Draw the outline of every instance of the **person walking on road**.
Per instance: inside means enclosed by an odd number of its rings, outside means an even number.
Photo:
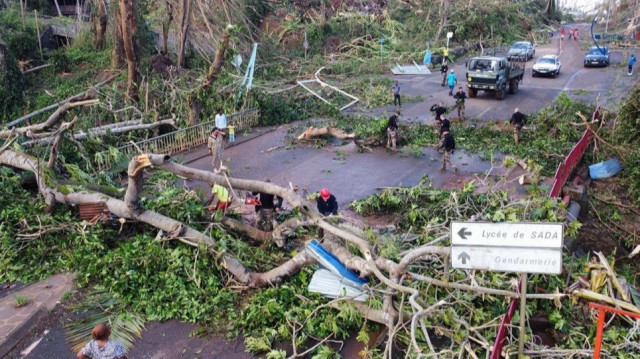
[[[451,62],[449,56],[449,49],[445,47],[444,49],[443,47],[443,62],[444,60],[446,64],[447,63]]]
[[[450,132],[451,123],[450,122],[445,116],[445,114],[441,114],[439,120],[438,118],[438,123],[440,127],[439,130],[439,135],[440,141],[438,147],[438,152],[441,152],[444,141],[444,133],[446,132]]]
[[[389,118],[388,123],[386,128],[387,136],[387,146],[385,147],[395,150],[398,136],[398,128],[397,121],[401,114],[399,110],[396,110],[394,115]]]
[[[440,116],[446,113],[446,109],[443,102],[440,102],[440,103],[432,105],[430,109],[430,111],[435,113],[435,122],[440,121]]]
[[[451,71],[447,77],[447,83],[449,86],[449,96],[453,96],[453,89],[458,83],[458,78],[456,78],[456,75],[454,71],[452,69]]]
[[[465,105],[466,93],[464,92],[462,87],[459,87],[458,91],[455,93],[454,98],[456,101],[455,107],[457,108],[458,117],[459,121],[464,121],[465,113]]]
[[[445,173],[447,164],[452,168],[453,168],[456,173],[459,172],[459,168],[452,163],[450,157],[454,153],[455,147],[455,141],[453,135],[448,131],[443,132],[443,142],[440,148],[444,150],[442,161],[442,166],[439,171]]]
[[[394,85],[390,87],[390,89],[393,93],[394,99],[394,106],[400,107],[401,108],[400,89],[400,87],[398,81],[395,81]]]
[[[105,324],[100,324],[93,328],[91,332],[92,340],[85,345],[77,354],[77,359],[126,359],[125,351],[121,343],[109,340],[109,338],[111,333],[109,327]]]
[[[561,37],[560,35],[561,40],[564,40],[565,34],[565,29],[563,26],[560,33]]]
[[[514,138],[516,146],[520,145],[519,144],[520,133],[523,126],[526,125],[527,120],[526,116],[519,111],[519,108],[516,107],[512,116],[509,122],[514,126]]]
[[[212,165],[214,173],[218,174],[222,170],[225,168],[222,165],[223,153],[224,149],[223,142],[223,132],[216,127],[214,127],[208,139],[207,145],[209,152],[212,156]]]
[[[632,54],[631,54],[628,61],[628,76],[631,76],[633,72],[633,67],[636,61],[636,57]]]
[[[441,66],[441,68],[440,70],[442,75],[442,79],[441,86],[444,87],[445,85],[446,80],[448,72],[448,66],[446,60],[444,60]]]

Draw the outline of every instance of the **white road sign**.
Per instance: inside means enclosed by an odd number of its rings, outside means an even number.
[[[477,247],[473,247],[453,246],[451,253],[452,267],[462,269],[473,269],[495,271],[530,273],[560,274],[562,269],[562,254],[560,250],[556,249],[522,248]]]
[[[472,222],[451,222],[451,237],[452,245],[475,246],[514,247],[539,248],[554,248],[561,249],[563,244],[563,226],[559,223],[512,223],[508,222],[496,223]]]
[[[515,223],[451,222],[451,259],[453,268],[512,272],[560,274],[562,266],[563,225],[559,223]]]

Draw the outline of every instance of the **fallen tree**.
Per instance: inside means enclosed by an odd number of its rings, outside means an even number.
[[[115,198],[105,194],[86,190],[70,191],[57,179],[52,169],[56,162],[56,151],[52,150],[47,162],[3,146],[4,150],[0,155],[0,164],[34,173],[39,190],[51,211],[58,204],[70,206],[99,203],[124,221],[142,222],[160,230],[164,239],[175,240],[203,249],[220,261],[222,267],[232,274],[236,281],[247,287],[263,287],[277,284],[308,266],[315,264],[315,260],[305,251],[300,251],[272,268],[263,272],[253,271],[234,255],[220,249],[215,239],[206,231],[198,230],[185,223],[145,208],[141,203],[140,198],[146,171],[157,170],[169,172],[184,178],[232,187],[237,190],[268,193],[280,196],[303,215],[281,223],[271,232],[263,232],[232,218],[223,217],[221,224],[230,230],[247,236],[263,244],[271,242],[281,245],[300,226],[313,226],[321,228],[327,233],[322,245],[348,267],[364,277],[372,277],[374,281],[370,290],[382,296],[381,309],[373,309],[365,304],[356,306],[363,316],[386,325],[391,339],[399,330],[406,330],[411,342],[409,351],[424,352],[424,342],[430,343],[428,328],[435,328],[453,338],[455,330],[462,330],[487,348],[491,345],[484,337],[479,328],[471,326],[473,313],[458,312],[450,313],[449,308],[471,306],[471,300],[485,296],[518,297],[519,293],[512,288],[508,290],[491,288],[486,281],[472,273],[459,272],[452,278],[449,263],[449,247],[436,244],[448,235],[446,227],[442,226],[435,230],[441,237],[425,245],[413,246],[405,252],[393,254],[391,258],[385,255],[376,234],[357,225],[346,225],[337,220],[320,216],[314,204],[291,189],[284,188],[269,182],[231,178],[177,164],[168,155],[146,154],[133,157],[128,166],[128,183],[124,199]],[[565,292],[528,294],[529,298],[558,300],[570,296],[604,300],[632,311],[638,310],[631,302],[596,295],[591,289],[578,285]],[[443,213],[448,219],[472,215],[479,221],[484,212],[496,205],[494,200],[488,200],[479,205],[466,203],[467,198],[452,194],[448,199],[450,213]],[[459,329],[448,329],[433,323],[435,316],[452,316]],[[451,349],[438,349],[442,355],[448,352],[461,353],[472,350],[468,340],[457,344],[453,341]],[[445,292],[434,304],[426,294],[429,287],[441,287]],[[399,192],[399,203],[410,203],[415,199],[413,192]],[[64,131],[73,126],[73,122],[60,124],[56,139],[62,140]],[[423,269],[425,265],[434,270],[440,278],[427,275]],[[393,340],[389,339],[385,353],[391,354]],[[436,353],[436,348],[428,343],[429,351]],[[460,291],[468,292],[471,297],[465,297]],[[14,129],[13,133],[20,133],[21,129]]]

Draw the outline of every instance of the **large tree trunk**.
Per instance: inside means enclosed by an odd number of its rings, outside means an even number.
[[[124,47],[122,33],[122,19],[118,2],[113,4],[114,15],[113,32],[113,47],[111,57],[111,64],[112,68],[121,68],[124,64]]]
[[[180,11],[180,23],[178,44],[177,53],[177,67],[183,67],[184,63],[184,57],[186,49],[188,39],[188,35],[190,23],[192,0],[181,0]]]
[[[198,98],[198,94],[201,92],[207,91],[212,85],[217,78],[220,72],[223,63],[226,50],[228,48],[231,34],[229,28],[226,28],[222,41],[216,52],[216,55],[214,61],[208,70],[204,81],[200,88],[194,91],[189,97],[189,103],[190,107],[189,116],[189,120],[190,126],[196,125],[198,123],[201,113],[201,109],[202,107]]]
[[[24,135],[31,138],[37,132],[49,129],[63,119],[65,114],[73,107],[98,104],[99,100],[90,98],[88,99],[84,99],[72,102],[67,102],[58,107],[58,109],[44,122],[29,126],[8,130],[0,131],[0,138],[7,138],[16,134]],[[95,94],[91,95],[95,97]]]
[[[441,17],[439,26],[435,36],[434,42],[438,41],[443,30],[447,25],[448,12],[449,8],[449,4],[450,0],[442,0],[442,11],[440,14]]]
[[[168,125],[176,127],[175,119],[171,118],[150,123],[144,123],[140,120],[136,121],[127,121],[131,124],[124,124],[120,123],[98,127],[86,130],[86,132],[82,130],[73,134],[73,139],[80,141],[81,140],[85,140],[90,137],[101,137],[109,135],[117,135],[129,132],[143,130],[154,130],[163,125]],[[36,145],[47,145],[53,143],[53,136],[49,133],[37,134],[35,140],[23,142],[21,145],[27,148]]]
[[[128,71],[127,84],[127,98],[135,102],[139,101],[138,92],[138,79],[139,75],[138,68],[137,46],[134,38],[137,32],[137,28],[134,4],[134,0],[119,0],[120,10],[122,25],[122,36]]]
[[[108,18],[106,5],[105,0],[95,0],[94,2],[96,10],[95,36],[95,46],[97,50],[103,50],[105,46],[105,33],[107,28],[108,22]]]
[[[173,19],[173,4],[169,1],[165,1],[165,7],[166,13],[161,25],[162,27],[161,50],[161,54],[166,56],[168,53],[168,38],[169,28],[171,23]]]

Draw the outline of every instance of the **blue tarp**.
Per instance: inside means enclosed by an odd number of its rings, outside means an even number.
[[[602,179],[612,177],[618,173],[622,170],[622,166],[617,158],[614,158],[609,160],[591,165],[589,167],[589,171],[591,179]]]
[[[423,64],[426,65],[430,65],[432,60],[432,53],[428,48],[425,53],[425,55],[423,60]]]
[[[335,274],[344,278],[356,286],[362,286],[369,281],[360,278],[357,273],[350,270],[340,262],[340,260],[324,248],[320,243],[313,239],[307,246],[309,252],[321,265]]]

